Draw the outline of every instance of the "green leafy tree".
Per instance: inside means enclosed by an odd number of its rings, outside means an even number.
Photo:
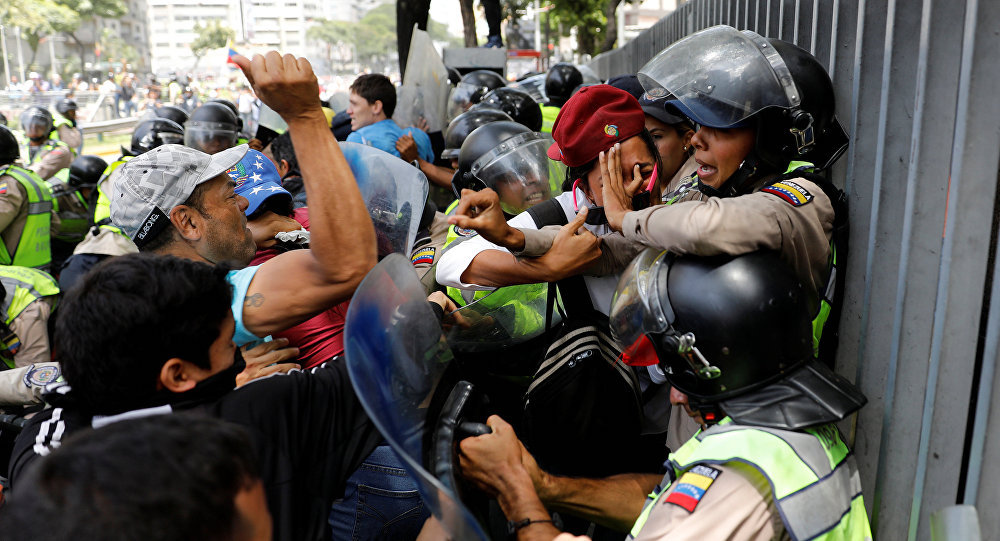
[[[36,0],[31,15],[39,15],[43,18],[41,22],[32,26],[19,25],[23,36],[31,51],[29,65],[34,64],[42,39],[47,36],[51,36],[61,32],[71,31],[79,27],[80,19],[78,15],[70,9],[51,0]]]
[[[124,0],[51,0],[56,3],[67,8],[78,16],[79,22],[62,30],[76,45],[80,56],[80,65],[84,66],[86,62],[85,54],[89,44],[82,41],[78,35],[78,31],[86,26],[95,27],[95,17],[110,18],[119,18],[128,11]],[[30,4],[37,0],[29,0]]]
[[[223,47],[231,40],[235,38],[235,31],[222,24],[220,20],[213,20],[208,22],[205,26],[195,23],[194,30],[196,36],[195,40],[190,44],[190,48],[196,59],[192,71],[196,69],[201,59],[208,51]]]
[[[113,32],[108,27],[102,30],[99,43],[102,51],[102,55],[110,61],[119,61],[125,63],[137,64],[141,60],[135,47],[130,44]]]
[[[357,40],[356,36],[357,26],[348,22],[323,19],[315,19],[312,26],[307,29],[306,35],[307,39],[326,44],[324,56],[330,72],[335,74],[338,66],[346,63],[351,54],[352,49]]]

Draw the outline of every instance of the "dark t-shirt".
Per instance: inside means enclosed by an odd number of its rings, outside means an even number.
[[[381,441],[381,437],[357,400],[342,360],[335,360],[308,371],[295,371],[258,380],[214,400],[133,411],[128,414],[151,414],[181,411],[199,412],[241,425],[250,433],[259,462],[270,511],[274,521],[274,539],[292,541],[326,539],[327,519],[333,501],[343,495],[346,480]],[[26,467],[41,455],[46,455],[67,437],[78,431],[90,428],[95,418],[67,406],[47,410],[32,419],[17,438],[10,464],[10,477],[14,490]],[[110,420],[97,418],[100,423]]]

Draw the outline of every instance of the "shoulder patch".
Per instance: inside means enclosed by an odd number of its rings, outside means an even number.
[[[792,181],[785,181],[779,182],[763,188],[760,191],[768,193],[777,196],[795,207],[807,204],[813,200],[814,196],[802,186]]]
[[[61,373],[58,366],[35,366],[27,371],[23,378],[24,384],[28,387],[42,387],[54,382],[59,378]]]
[[[0,181],[0,194],[4,194],[6,193],[8,188],[8,184],[6,180],[2,180],[4,181]]]
[[[455,225],[454,230],[457,235],[461,237],[469,237],[474,236],[478,234],[475,230],[462,228]]]
[[[411,262],[413,265],[426,264],[432,264],[435,258],[436,248],[434,247],[429,247],[416,250],[411,257]]]
[[[671,490],[664,502],[676,505],[686,510],[690,513],[693,513],[699,502],[721,472],[720,470],[704,465],[699,464],[690,469],[681,476]]]

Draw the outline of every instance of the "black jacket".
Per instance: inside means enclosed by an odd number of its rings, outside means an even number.
[[[190,402],[180,402],[143,410],[135,410],[129,414],[153,414],[180,411],[196,412],[239,424],[247,430],[253,440],[274,524],[274,540],[298,541],[327,539],[327,520],[333,501],[343,495],[346,480],[381,441],[381,436],[366,415],[351,386],[345,364],[336,359],[306,372],[299,371],[267,377],[216,397]],[[77,431],[90,428],[95,418],[72,406],[72,390],[53,402],[66,405],[46,410],[34,417],[17,437],[10,464],[11,484],[16,494],[16,484],[27,465]],[[104,422],[114,418],[97,419]]]

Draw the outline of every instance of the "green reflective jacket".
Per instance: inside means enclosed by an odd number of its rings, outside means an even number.
[[[15,265],[25,267],[46,267],[51,261],[50,237],[51,217],[53,210],[53,198],[50,188],[43,180],[30,170],[14,165],[0,169],[0,176],[5,175],[12,177],[20,183],[27,196],[27,219],[23,231],[13,254],[8,253],[6,245],[0,241],[0,265]]]

